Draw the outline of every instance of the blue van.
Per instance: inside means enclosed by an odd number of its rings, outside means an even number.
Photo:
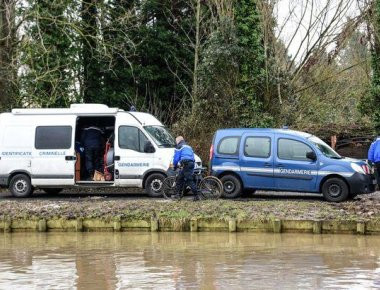
[[[317,137],[307,133],[285,129],[224,129],[216,131],[210,151],[210,166],[212,174],[220,178],[224,187],[224,197],[229,198],[235,198],[240,196],[244,190],[260,190],[323,193],[326,200],[333,202],[339,202],[358,194],[374,192],[376,182],[372,170],[365,161],[342,157],[323,141]]]

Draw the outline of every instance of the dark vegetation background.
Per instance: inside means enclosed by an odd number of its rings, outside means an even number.
[[[128,110],[131,105],[155,115],[178,134],[184,135],[202,156],[206,159],[213,134],[217,128],[234,127],[280,127],[284,125],[316,134],[327,140],[334,134],[343,139],[358,136],[373,137],[380,129],[380,0],[287,0],[278,0],[5,0],[0,0],[0,109],[6,111],[14,107],[66,107],[76,102],[101,103]],[[279,37],[285,26],[278,19],[278,9],[289,9],[287,21],[293,20],[288,38]],[[354,16],[348,12],[356,6]]]

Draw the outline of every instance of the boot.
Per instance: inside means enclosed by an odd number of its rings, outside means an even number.
[[[201,201],[202,199],[200,195],[199,194],[195,194],[197,195],[194,195],[193,201]]]

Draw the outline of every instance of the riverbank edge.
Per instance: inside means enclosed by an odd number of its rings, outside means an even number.
[[[205,218],[180,219],[178,218],[157,218],[153,217],[149,220],[145,219],[139,220],[125,220],[116,218],[107,220],[99,218],[88,218],[66,219],[61,218],[47,219],[15,219],[7,218],[0,221],[0,232],[8,233],[15,232],[119,232],[123,231],[164,232],[251,232],[294,233],[336,234],[380,235],[380,223],[375,221],[353,221],[331,220],[283,220],[279,219],[267,220],[240,220],[231,218],[222,220]]]

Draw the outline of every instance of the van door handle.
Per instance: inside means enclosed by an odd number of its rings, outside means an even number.
[[[277,164],[278,169],[279,168],[283,168],[285,166],[282,164]]]
[[[263,166],[268,167],[272,167],[272,164],[268,162],[267,162],[263,164],[265,165]]]
[[[76,156],[65,156],[65,160],[70,161],[76,160]]]
[[[114,156],[114,160],[117,161],[121,160],[120,159],[120,156]]]

